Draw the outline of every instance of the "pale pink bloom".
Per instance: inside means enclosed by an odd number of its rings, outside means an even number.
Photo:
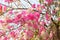
[[[27,23],[30,28],[33,24],[30,22]]]
[[[0,20],[0,23],[4,23],[4,21],[2,20]]]
[[[42,31],[46,31],[45,27],[42,25],[41,25],[39,29],[39,34],[40,36]]]
[[[23,36],[20,40],[25,40]]]
[[[2,5],[0,3],[0,12],[2,12]]]
[[[33,26],[34,29],[38,29],[38,24],[34,23]]]
[[[36,8],[36,4],[34,4],[33,3],[32,8]]]
[[[41,7],[40,3],[39,5],[38,3],[37,7]]]
[[[36,12],[34,12],[35,17],[39,18],[40,17],[40,13]]]
[[[0,40],[3,40],[4,37],[0,37]]]
[[[13,14],[13,10],[11,10],[10,9],[9,14]]]
[[[40,22],[41,25],[45,25],[46,23],[43,21]]]
[[[22,26],[21,25],[18,29],[20,32],[22,30]]]
[[[22,14],[18,14],[17,17],[20,18],[22,17]]]
[[[4,13],[7,9],[7,7],[6,6],[3,7],[4,11]]]
[[[34,20],[34,14],[30,13],[28,16],[28,17],[30,20]]]
[[[2,30],[0,30],[0,36],[4,34],[6,33]]]
[[[6,2],[10,3],[14,1],[12,0],[5,0],[5,2]]]
[[[8,40],[10,39],[6,36],[4,36],[3,40]]]
[[[26,11],[22,11],[21,15],[22,14],[24,16],[28,13]]]
[[[32,38],[34,34],[32,30],[28,30],[26,33],[28,38]]]
[[[18,22],[19,20],[18,16],[17,18],[16,16],[13,20],[13,22]]]
[[[7,19],[6,22],[8,23],[12,23],[12,19]]]
[[[45,6],[43,5],[40,7],[43,9],[45,9]]]
[[[47,12],[45,16],[47,18],[45,19],[49,21],[51,18],[51,17]]]
[[[49,37],[50,39],[53,38],[53,32],[51,30],[50,33]]]
[[[17,38],[17,33],[15,31],[11,31],[10,33],[11,37],[16,38]]]
[[[56,10],[52,10],[52,13],[53,15],[56,14]]]
[[[14,28],[13,26],[8,26],[7,28],[10,30]]]
[[[54,1],[52,0],[45,0],[48,2],[48,6],[49,5]]]
[[[42,13],[41,6],[39,3],[36,8],[36,10],[40,13],[38,14]]]
[[[20,16],[18,14],[13,20],[12,18],[12,22],[18,24],[18,23],[20,20]]]

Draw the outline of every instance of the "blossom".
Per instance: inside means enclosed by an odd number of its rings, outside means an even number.
[[[14,1],[12,0],[5,0],[5,2],[6,2],[10,3]]]
[[[32,38],[34,34],[32,30],[28,30],[26,33],[28,38]]]
[[[3,8],[5,12],[7,9],[7,7],[5,6]]]
[[[4,23],[4,21],[2,20],[0,20],[0,23]]]
[[[7,28],[10,30],[14,28],[13,26],[8,26]]]
[[[36,8],[36,4],[34,4],[33,3],[32,8]]]
[[[12,23],[12,19],[7,19],[6,22],[8,23]]]
[[[38,4],[36,8],[36,10],[40,13],[38,14],[42,13],[42,8],[40,4]]]
[[[49,6],[53,1],[54,0],[52,0],[46,0],[46,3],[47,1]]]
[[[34,23],[33,26],[34,29],[38,29],[38,24]]]
[[[0,30],[0,36],[1,36],[6,33],[2,30]]]
[[[12,14],[14,12],[11,10],[10,9],[9,14]]]
[[[17,38],[17,34],[16,31],[11,31],[10,33],[11,37],[16,38]]]
[[[39,34],[40,36],[42,31],[46,31],[45,27],[42,25],[39,27]]]
[[[56,10],[52,10],[52,13],[53,15],[56,14]]]
[[[2,5],[0,3],[0,14],[2,11]]]
[[[34,14],[30,13],[28,16],[28,17],[30,20],[34,20],[35,16],[34,18]]]
[[[38,19],[40,17],[40,13],[36,12],[34,12],[34,14]]]
[[[3,40],[8,40],[8,36],[6,36],[5,31],[9,31],[9,34],[8,35],[9,35],[9,37],[12,37],[12,40],[13,40],[14,37],[14,40],[17,39],[18,40],[19,37],[19,40],[26,40],[27,39],[27,40],[31,40],[32,37],[32,40],[33,40],[33,37],[35,37],[36,36],[37,39],[37,36],[39,36],[38,38],[40,38],[40,35],[42,38],[47,40],[48,39],[48,37],[51,39],[53,37],[53,32],[52,31],[50,32],[49,36],[48,36],[48,33],[47,30],[46,31],[45,24],[49,26],[48,23],[46,24],[45,21],[50,23],[51,15],[50,16],[48,12],[46,12],[47,10],[45,11],[46,6],[45,5],[41,5],[39,4],[36,6],[36,4],[33,4],[32,7],[29,9],[30,12],[28,12],[26,10],[24,10],[21,13],[18,13],[18,12],[13,12],[13,10],[11,10],[8,12],[9,13],[9,15],[12,15],[13,13],[15,13],[15,17],[13,19],[10,18],[10,16],[6,16],[6,20],[4,21],[3,20],[0,20],[0,23],[3,23],[2,25],[4,26],[5,29],[2,30],[2,31],[0,31],[0,37],[2,34],[4,37]],[[5,0],[5,2],[7,2],[10,3],[13,2],[13,0]],[[50,5],[52,3],[52,0],[46,0],[48,3]],[[40,17],[42,18],[41,16],[45,16],[43,18],[46,18],[46,20],[44,21],[44,19],[43,20],[39,20],[40,19]],[[7,10],[7,7],[6,6],[4,6],[4,11],[6,11]],[[2,11],[2,5],[0,5],[0,11]],[[11,26],[9,25],[10,23],[14,23],[14,25]],[[42,14],[42,11],[45,11],[46,14]],[[54,10],[51,12],[56,13],[56,11]],[[15,27],[13,27],[16,24],[17,27],[16,27],[16,30]],[[60,18],[57,19],[60,20]],[[5,21],[6,23],[4,23]],[[7,26],[6,28],[5,26]],[[3,34],[5,34],[4,36]],[[33,8],[31,9],[31,8]],[[5,30],[3,31],[3,30]],[[21,35],[19,36],[19,35]],[[31,9],[31,10],[30,10]],[[33,10],[32,9],[33,9]],[[51,10],[50,10],[51,11]],[[17,14],[16,13],[17,13]],[[40,14],[41,14],[41,15]],[[5,17],[5,16],[4,16]],[[46,21],[47,20],[47,21]],[[6,30],[7,29],[7,30]],[[26,37],[26,38],[25,38]],[[25,38],[25,39],[24,39]],[[35,40],[35,39],[34,40]],[[39,40],[40,40],[40,39]]]
[[[47,12],[45,16],[47,18],[45,19],[49,21],[51,18],[51,17]]]
[[[3,40],[8,40],[10,39],[6,36],[4,36]]]

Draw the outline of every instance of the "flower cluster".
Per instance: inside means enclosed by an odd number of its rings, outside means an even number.
[[[55,6],[51,7],[52,5],[50,5],[50,4],[54,1],[53,0],[45,0],[49,3],[48,4],[46,4],[51,6],[49,7],[48,7],[44,4],[37,4],[39,5],[33,4],[30,10],[29,8],[27,12],[27,10],[23,10],[22,12],[13,12],[13,10],[10,10],[7,15],[8,16],[4,16],[6,17],[2,20],[0,20],[0,27],[1,25],[0,30],[1,28],[0,33],[0,40],[52,40],[53,38],[53,31],[52,30],[50,31],[47,26],[49,26],[51,22],[52,14],[55,15],[56,11],[55,9],[54,11],[54,7]],[[5,0],[5,1],[10,3],[11,2],[14,0]],[[2,6],[0,5],[0,12],[2,9],[1,10]],[[6,10],[6,6],[5,5],[4,10]],[[11,16],[14,16],[14,18],[11,18]],[[59,21],[60,19],[60,18],[58,19]],[[29,12],[28,13],[28,11],[29,11]]]
[[[5,2],[6,2],[10,3],[14,1],[12,0],[5,0]]]
[[[2,4],[0,4],[0,13],[4,12],[8,9],[7,8],[6,6],[2,6]]]

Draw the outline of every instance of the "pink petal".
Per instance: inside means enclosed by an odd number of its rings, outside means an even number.
[[[9,14],[12,14],[14,12],[11,10],[10,9]]]
[[[49,21],[51,18],[49,14],[47,12],[45,16],[47,18],[45,19]]]
[[[7,9],[6,5],[5,7],[4,5],[4,11],[8,10]]]
[[[34,4],[33,3],[32,8],[35,8],[36,6],[36,4]]]

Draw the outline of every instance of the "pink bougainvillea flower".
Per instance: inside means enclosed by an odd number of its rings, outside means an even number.
[[[36,12],[34,12],[34,14],[36,22],[38,22],[39,18],[40,18],[40,13]]]
[[[38,12],[34,12],[34,14],[38,19],[40,16],[40,14]]]
[[[21,11],[23,12],[20,14],[25,15],[28,13],[26,11]]]
[[[45,0],[47,1],[49,5],[54,1],[52,0]]]
[[[2,30],[0,30],[0,36],[5,34],[6,33]]]
[[[7,7],[6,6],[3,7],[4,11],[4,13],[7,9]]]
[[[0,3],[0,14],[2,11],[2,5]]]
[[[30,22],[27,23],[30,28],[33,24]]]
[[[21,19],[23,19],[24,23],[27,23],[29,20],[28,16],[25,16]]]
[[[3,40],[3,37],[0,37],[0,40]]]
[[[52,10],[52,13],[53,15],[56,14],[56,10]]]
[[[41,25],[45,25],[46,23],[43,21],[40,22]]]
[[[18,14],[17,17],[20,18],[22,17],[22,14]]]
[[[14,28],[13,26],[8,26],[7,28],[10,30]]]
[[[43,5],[40,7],[43,9],[45,9],[45,6]]]
[[[49,21],[51,18],[51,17],[47,12],[45,16],[47,18],[45,19]]]
[[[39,5],[38,3],[37,7],[41,7],[40,3]]]
[[[19,17],[15,17],[12,22],[18,24],[18,23],[20,19]]]
[[[8,40],[10,39],[6,36],[4,36],[3,40]]]
[[[21,31],[22,30],[22,26],[20,26],[17,30]]]
[[[41,25],[39,29],[39,35],[40,35],[42,31],[46,31],[45,27],[42,25]]]
[[[6,22],[8,23],[12,23],[12,19],[7,19]]]
[[[34,23],[33,26],[34,29],[38,29],[38,24]]]
[[[20,40],[25,40],[23,36]]]
[[[28,16],[28,17],[30,20],[34,20],[35,18],[34,14],[32,13],[31,12]]]
[[[16,38],[17,36],[16,32],[15,31],[11,31],[10,33],[11,37]]]
[[[14,1],[12,0],[5,0],[5,2],[6,2],[10,3]]]
[[[32,30],[28,30],[26,33],[29,38],[32,38],[34,34]]]
[[[36,8],[37,12],[38,10],[40,14],[42,12],[41,7],[41,5],[39,3]]]
[[[13,12],[13,10],[11,10],[10,9],[9,14],[12,14]]]
[[[2,20],[0,20],[0,23],[4,23],[4,21]]]
[[[36,8],[36,4],[34,4],[33,3],[32,8]]]

